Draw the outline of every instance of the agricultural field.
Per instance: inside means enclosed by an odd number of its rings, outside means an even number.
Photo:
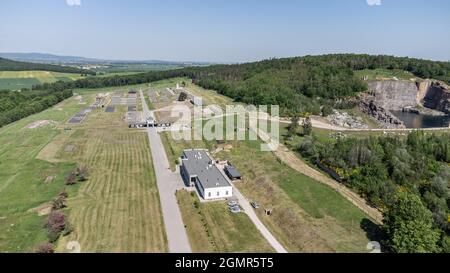
[[[24,88],[29,88],[34,85],[46,83],[52,83],[58,81],[73,81],[84,77],[79,74],[61,73],[57,72],[39,71],[0,71],[0,90],[6,89],[13,90],[18,90]]]
[[[86,166],[89,170],[89,179],[85,182],[69,187],[68,208],[64,210],[75,230],[69,236],[60,238],[56,249],[59,253],[67,251],[66,246],[69,241],[76,241],[80,243],[82,252],[166,252],[168,248],[160,209],[159,196],[156,185],[147,136],[143,131],[129,130],[123,119],[127,106],[119,106],[114,113],[106,113],[104,109],[97,109],[90,113],[81,124],[68,126],[67,122],[72,116],[92,103],[97,94],[118,91],[124,92],[140,86],[130,86],[119,89],[75,90],[77,95],[44,112],[27,118],[0,129],[0,142],[5,144],[0,147],[0,233],[0,252],[29,252],[36,245],[47,240],[43,225],[46,215],[39,216],[34,209],[51,200],[65,187],[64,182],[66,174],[78,166]],[[51,183],[44,183],[49,176],[55,177]]]

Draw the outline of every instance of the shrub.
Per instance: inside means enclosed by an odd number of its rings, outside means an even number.
[[[332,107],[328,105],[324,105],[322,108],[322,116],[325,117],[329,116],[329,115],[333,114],[333,109]]]
[[[62,234],[64,237],[70,235],[74,230],[74,228],[72,224],[68,223],[67,222],[65,228],[62,233]]]
[[[34,252],[36,253],[45,254],[49,254],[54,253],[54,248],[53,244],[49,243],[43,243],[45,244],[38,245],[35,250]]]
[[[71,173],[66,177],[65,182],[65,184],[70,186],[71,185],[75,185],[77,182],[75,174]]]
[[[61,233],[66,227],[66,216],[62,213],[58,211],[52,211],[48,217],[45,226],[48,232],[48,237],[50,242],[55,242],[59,237]]]
[[[80,166],[77,170],[78,181],[82,182],[87,181],[87,179],[89,175],[89,171],[87,167],[85,166]]]
[[[68,194],[66,190],[63,191],[58,194],[58,198],[59,197],[66,199],[67,199],[69,195]]]
[[[59,210],[67,207],[65,197],[63,196],[58,196],[53,202],[52,208],[54,209],[52,210]]]

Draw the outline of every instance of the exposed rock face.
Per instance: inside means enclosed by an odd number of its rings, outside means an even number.
[[[421,96],[417,82],[407,81],[378,81],[369,83],[369,88],[373,93],[373,103],[378,106],[386,109],[393,110],[401,110],[405,108],[413,107],[417,106],[420,101],[419,99]]]
[[[334,125],[335,125],[346,128],[355,129],[368,129],[369,127],[363,122],[362,118],[358,117],[354,117],[349,114],[348,113],[334,110],[332,115],[328,116],[328,120]]]
[[[433,82],[429,88],[428,89],[425,97],[424,98],[424,106],[428,108],[435,109],[439,111],[441,111],[447,114],[450,114],[450,90],[448,90],[448,88],[441,84],[437,82]]]
[[[361,100],[360,107],[361,111],[370,116],[382,124],[385,128],[390,129],[399,129],[406,128],[402,121],[395,117],[394,115],[384,108],[377,105],[374,101],[368,100],[367,101],[367,98]]]

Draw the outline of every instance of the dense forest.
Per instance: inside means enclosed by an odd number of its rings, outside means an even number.
[[[66,73],[70,73],[90,75],[95,75],[96,73],[92,71],[80,69],[74,67],[45,64],[33,63],[25,62],[21,62],[0,58],[0,71],[46,71]]]
[[[365,139],[347,138],[340,138],[333,144],[321,142],[314,137],[307,137],[303,143],[298,147],[299,152],[318,166],[333,170],[347,186],[362,194],[371,204],[385,212],[385,218],[386,246],[393,252],[442,252],[450,253],[450,224],[448,220],[450,201],[450,139],[447,134],[429,134],[421,132],[414,132],[405,137],[392,136],[374,137]]]

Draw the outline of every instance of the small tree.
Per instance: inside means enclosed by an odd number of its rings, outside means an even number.
[[[387,244],[393,252],[400,253],[433,253],[439,251],[437,244],[440,238],[440,234],[433,226],[433,220],[431,212],[423,205],[419,197],[413,194],[401,194],[398,200],[392,208],[385,214],[384,227],[385,231],[388,237]]]
[[[299,126],[299,117],[297,116],[295,116],[291,118],[291,123],[288,128],[288,137],[292,137],[297,133]]]
[[[66,216],[62,213],[58,211],[52,211],[48,217],[46,222],[45,225],[44,225],[48,232],[48,237],[50,242],[52,243],[56,241],[59,237],[61,233],[66,227]]]
[[[302,126],[303,128],[303,134],[304,136],[308,136],[312,134],[312,130],[313,128],[311,119],[308,115],[308,117],[306,117],[304,121]]]

